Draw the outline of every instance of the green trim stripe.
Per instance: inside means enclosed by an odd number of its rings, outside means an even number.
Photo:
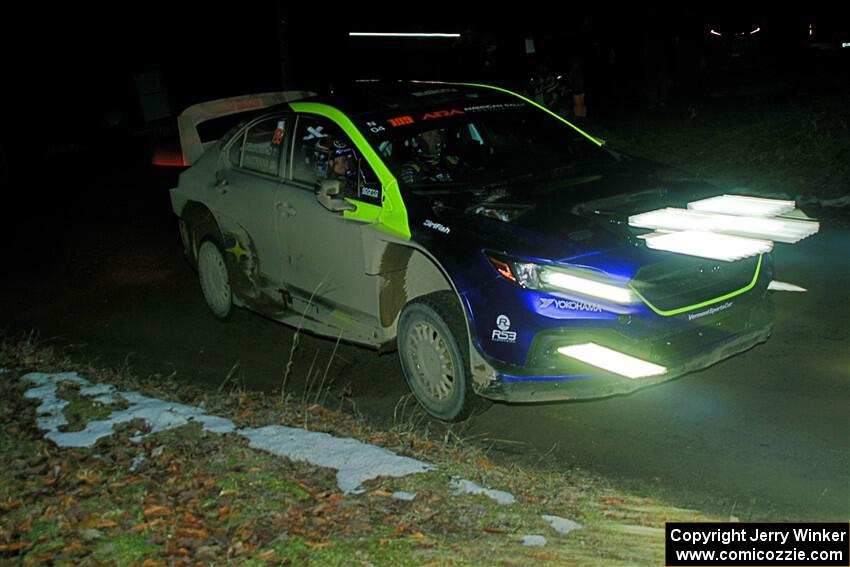
[[[598,146],[601,147],[603,143],[576,126],[558,114],[530,99],[524,96],[506,89],[490,85],[466,83],[460,83],[461,85],[466,86],[489,89],[508,94],[517,97],[526,102],[540,109],[561,121],[569,126]]]
[[[411,236],[408,221],[407,211],[400,192],[397,181],[380,157],[350,119],[343,112],[327,104],[308,102],[294,102],[289,105],[294,111],[322,116],[334,121],[349,137],[375,172],[382,185],[382,207],[350,199],[358,210],[344,212],[345,218],[359,221],[377,223],[386,231],[409,240]]]
[[[658,315],[667,317],[702,308],[727,300],[747,292],[751,290],[755,285],[759,277],[762,263],[762,255],[759,255],[758,262],[751,282],[746,286],[722,296],[693,305],[666,311],[658,308],[631,286],[629,286],[636,295],[653,311]]]

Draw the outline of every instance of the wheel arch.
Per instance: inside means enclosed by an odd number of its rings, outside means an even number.
[[[218,223],[215,217],[208,207],[198,201],[188,201],[179,215],[180,232],[185,255],[196,268],[199,247],[205,238],[212,238],[222,248],[224,239]]]
[[[482,388],[498,378],[497,373],[482,357],[475,345],[477,341],[472,323],[473,316],[467,304],[445,268],[435,257],[426,250],[409,242],[385,242],[385,247],[376,257],[378,264],[376,271],[382,278],[379,298],[380,320],[388,335],[394,339],[397,337],[399,318],[404,307],[411,302],[431,294],[448,291],[454,296],[463,314],[468,344],[470,368],[475,389]]]

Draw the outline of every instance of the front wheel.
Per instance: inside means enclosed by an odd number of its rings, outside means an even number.
[[[212,312],[218,319],[225,320],[229,318],[233,310],[233,297],[229,274],[225,259],[218,245],[210,240],[204,240],[198,251],[198,271],[200,284],[205,301]]]
[[[472,391],[467,338],[464,315],[451,292],[439,292],[413,301],[404,308],[399,321],[397,342],[402,369],[407,383],[422,407],[432,416],[445,421],[457,421],[468,417],[482,400]]]

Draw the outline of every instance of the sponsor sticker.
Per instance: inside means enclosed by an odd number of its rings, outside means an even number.
[[[517,333],[514,331],[510,331],[511,322],[508,316],[501,313],[496,319],[496,327],[498,328],[492,330],[491,341],[495,342],[510,343],[516,343]]]
[[[720,305],[713,307],[697,313],[688,314],[688,321],[692,320],[715,314],[728,309],[733,305],[733,302],[727,302]]]
[[[549,308],[562,310],[593,312],[601,312],[604,310],[599,306],[578,301],[547,297],[540,298],[540,308],[545,309]]]
[[[438,231],[445,234],[450,234],[450,228],[442,224],[434,222],[429,219],[426,219],[423,224],[426,228],[430,228]]]
[[[365,197],[375,198],[379,198],[379,191],[377,188],[367,187],[361,187],[361,195]]]

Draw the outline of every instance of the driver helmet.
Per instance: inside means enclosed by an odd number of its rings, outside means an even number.
[[[354,154],[353,149],[345,140],[328,137],[324,137],[317,141],[314,152],[316,173],[318,178],[327,179],[334,173],[334,166],[338,158],[352,158]],[[345,172],[336,171],[337,174],[342,175],[347,173],[351,163],[345,162]]]

